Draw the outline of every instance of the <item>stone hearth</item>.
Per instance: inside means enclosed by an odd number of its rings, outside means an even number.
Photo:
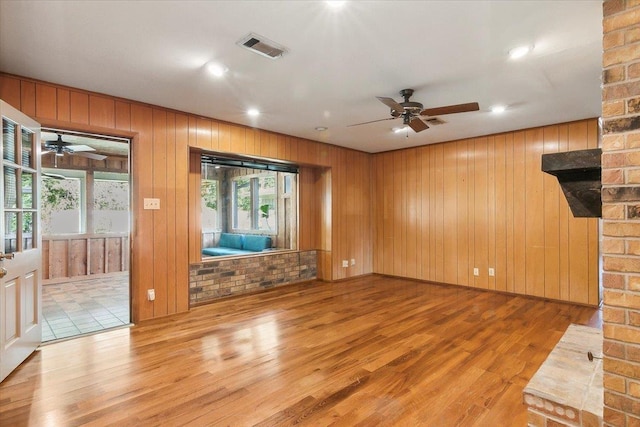
[[[528,408],[528,425],[532,427],[545,427],[562,425],[595,427],[602,426],[603,408],[603,373],[601,356],[603,338],[601,329],[578,325],[571,325],[523,391],[524,401]],[[588,357],[589,350],[595,357],[592,362]]]

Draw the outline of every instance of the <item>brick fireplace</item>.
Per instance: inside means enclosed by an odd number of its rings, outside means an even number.
[[[604,426],[640,426],[640,0],[605,0],[603,6],[603,60],[602,117],[603,121],[602,164],[603,239],[601,247],[603,266],[604,306],[603,346]]]

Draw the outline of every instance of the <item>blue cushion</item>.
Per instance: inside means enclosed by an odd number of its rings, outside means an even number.
[[[243,234],[238,234],[222,233],[219,242],[218,246],[221,247],[236,249],[243,249]]]
[[[252,254],[256,252],[236,249],[227,248],[223,247],[212,247],[208,248],[202,248],[202,255],[213,256],[222,256],[243,255]]]
[[[250,251],[259,252],[271,247],[271,238],[267,236],[250,235],[246,235],[244,239],[243,250]]]

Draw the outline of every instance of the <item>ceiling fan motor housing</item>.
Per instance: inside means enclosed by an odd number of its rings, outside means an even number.
[[[423,104],[417,102],[413,102],[409,101],[410,97],[413,95],[414,91],[413,89],[404,89],[400,91],[400,95],[404,98],[404,102],[398,103],[403,107],[404,111],[399,113],[405,112],[408,116],[419,115],[423,108]],[[408,119],[405,115],[405,121]]]

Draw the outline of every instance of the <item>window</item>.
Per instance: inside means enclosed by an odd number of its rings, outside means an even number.
[[[83,232],[82,213],[81,208],[84,195],[83,187],[84,187],[83,179],[74,171],[57,170],[55,174],[45,170],[42,179],[42,206],[41,213],[43,234],[47,235],[52,234],[58,234],[79,233]],[[68,176],[63,175],[66,171]]]
[[[233,178],[233,229],[243,231],[263,231],[275,234],[277,233],[276,172],[268,172],[263,174]]]
[[[204,178],[201,182],[202,227],[203,231],[209,232],[220,231],[220,217],[218,208],[219,204],[219,181],[216,179],[208,179]]]
[[[129,228],[129,184],[127,174],[109,173],[105,173],[95,172],[93,193],[94,197],[93,212],[93,227],[95,233],[121,233],[128,232]]]
[[[43,168],[42,181],[42,229],[44,235],[75,234],[87,233],[91,234],[120,233],[125,233],[129,231],[129,189],[128,174],[124,173],[104,172],[90,172],[79,170]]]
[[[273,163],[262,163],[256,159],[220,158],[207,154],[193,154],[200,156],[201,175],[200,179],[201,229],[202,237],[201,244],[203,249],[218,247],[222,236],[226,239],[232,234],[268,236],[271,243],[269,249],[297,249],[297,166]],[[218,251],[206,251],[205,256],[209,253]]]

